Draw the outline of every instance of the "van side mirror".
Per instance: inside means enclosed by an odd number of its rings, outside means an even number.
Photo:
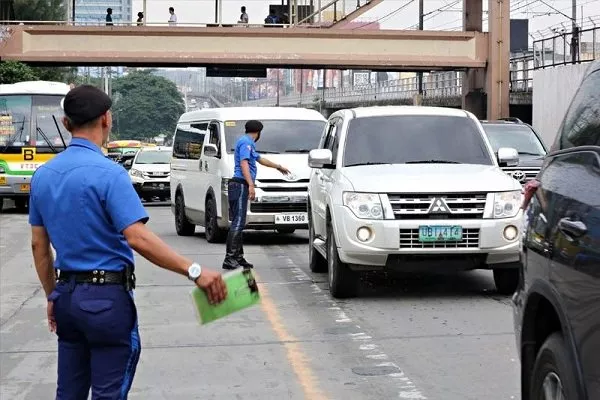
[[[324,168],[332,163],[332,154],[331,150],[327,149],[314,149],[309,152],[308,160],[309,168]]]
[[[210,157],[216,157],[218,154],[218,150],[216,145],[212,144],[206,144],[205,143],[203,152],[205,156]]]
[[[123,163],[123,167],[126,169],[130,169],[132,165],[133,161],[133,159],[129,159],[127,160]]]
[[[499,148],[498,151],[498,161],[501,166],[513,167],[518,165],[519,157],[518,151],[513,148]]]

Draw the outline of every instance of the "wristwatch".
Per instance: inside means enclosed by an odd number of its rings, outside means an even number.
[[[201,276],[202,271],[202,267],[198,264],[197,263],[193,263],[188,269],[188,279],[194,282]]]

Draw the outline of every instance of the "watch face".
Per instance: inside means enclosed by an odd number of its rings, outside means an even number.
[[[195,279],[196,278],[200,276],[201,272],[201,267],[198,265],[192,265],[189,269],[188,274],[189,272],[190,277]]]

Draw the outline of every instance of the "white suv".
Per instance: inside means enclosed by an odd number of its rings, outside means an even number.
[[[402,106],[363,108],[339,111],[331,115],[318,148],[309,153],[309,166],[313,168],[309,185],[309,201],[310,267],[313,272],[328,272],[330,289],[333,297],[347,297],[356,295],[359,272],[370,270],[404,271],[493,269],[496,286],[500,293],[512,293],[518,284],[520,263],[519,242],[521,219],[521,185],[499,168],[498,161],[507,165],[516,165],[518,158],[517,150],[509,148],[499,149],[497,160],[479,121],[470,112],[447,108]]]

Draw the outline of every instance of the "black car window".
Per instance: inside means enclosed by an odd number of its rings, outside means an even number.
[[[587,145],[600,146],[600,71],[596,71],[590,75],[583,81],[574,98],[566,114],[561,127],[555,144],[552,150],[560,150],[574,147]]]
[[[356,118],[350,121],[346,140],[343,163],[345,167],[373,164],[434,163],[438,162],[489,165],[493,165],[493,160],[484,139],[475,122],[466,117],[423,115],[399,115]]]

